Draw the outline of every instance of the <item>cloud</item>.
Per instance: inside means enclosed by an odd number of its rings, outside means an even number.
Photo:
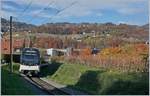
[[[48,3],[53,2],[55,2],[52,5],[53,8],[61,9],[67,6],[73,2],[77,1],[78,3],[76,4],[72,7],[68,9],[64,12],[64,14],[68,14],[68,17],[70,13],[70,16],[78,16],[89,15],[94,10],[112,9],[115,11],[117,11],[123,14],[125,14],[137,12],[142,12],[137,8],[138,9],[134,8],[135,3],[136,4],[138,4],[147,3],[145,2],[149,0],[32,0],[32,6],[40,6],[42,7],[47,6]],[[26,0],[13,0],[14,3],[22,5],[27,5],[31,0],[30,1]],[[129,5],[132,5],[132,7],[129,7]],[[4,1],[6,2],[8,0]]]
[[[96,15],[100,17],[104,14],[101,13],[97,13]]]
[[[122,14],[128,15],[132,14],[130,15],[140,13],[144,11],[138,8],[121,8],[123,9],[118,9],[118,12]]]
[[[10,16],[17,17],[17,14],[13,12],[9,12],[7,11],[1,10],[1,15],[3,18],[7,18],[7,20]]]
[[[113,12],[117,12],[118,14],[125,15],[142,14],[147,12],[148,10],[148,0],[12,0],[10,1],[14,3],[13,5],[7,3],[11,0],[6,0],[5,0],[5,4],[3,1],[2,4],[5,9],[15,10],[17,12],[12,13],[13,12],[5,12],[8,10],[3,10],[6,16],[7,15],[15,15],[19,13],[16,13],[21,9],[17,9],[17,10],[15,9],[19,7],[17,6],[24,6],[20,8],[23,10],[29,3],[29,2],[33,2],[32,3],[29,9],[26,13],[29,13],[26,15],[34,16],[32,15],[38,14],[37,18],[38,17],[50,18],[51,16],[55,16],[55,20],[57,18],[61,19],[59,18],[77,17],[77,18],[87,16],[93,15],[98,17],[103,16],[105,16],[105,13],[102,13],[108,10],[110,10]],[[77,3],[68,8],[61,12],[56,16],[56,11],[59,10],[60,10],[70,5],[73,2],[77,2]],[[45,7],[52,2],[53,2],[46,11],[42,12],[38,12],[43,8]],[[15,5],[16,3],[16,6],[12,6]]]
[[[145,23],[144,24],[137,21],[127,20],[125,21],[119,21],[115,23],[118,24],[123,24],[136,25],[144,25]]]
[[[145,6],[138,8],[135,6],[141,6],[146,3],[147,3],[147,0],[80,0],[81,1],[77,0],[78,1],[77,4],[76,4],[70,8],[69,8],[61,13],[60,17],[61,17],[65,16],[63,17],[69,16],[67,17],[71,16],[78,17],[90,15],[95,15],[98,13],[95,10],[99,10],[100,12],[99,16],[100,15],[104,14],[101,12],[104,11],[108,9],[109,11],[109,9],[115,12],[117,12],[124,15],[128,15],[132,14],[146,12],[144,11],[148,10],[148,6]],[[62,8],[70,4],[70,3],[76,1],[74,0],[55,0],[55,3],[57,7]],[[65,1],[65,5],[64,3]],[[93,12],[95,11],[95,13]]]

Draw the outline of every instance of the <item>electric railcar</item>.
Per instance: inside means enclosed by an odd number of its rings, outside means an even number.
[[[21,73],[28,74],[34,74],[38,75],[40,71],[40,53],[38,49],[34,48],[23,48],[22,53],[20,57],[20,62],[21,62],[19,70]]]

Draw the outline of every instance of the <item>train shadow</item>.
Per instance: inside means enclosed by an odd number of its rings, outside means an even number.
[[[44,77],[53,75],[63,63],[61,63],[53,61],[52,63],[46,66],[41,67],[40,69],[40,73],[39,77]]]

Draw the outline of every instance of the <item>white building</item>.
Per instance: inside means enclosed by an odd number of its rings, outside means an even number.
[[[49,48],[51,49],[47,49],[47,55],[54,56],[58,56],[59,54],[59,52],[53,48]]]
[[[57,49],[52,48],[45,50],[47,51],[47,55],[52,56],[59,56],[64,55],[67,51],[63,49]]]

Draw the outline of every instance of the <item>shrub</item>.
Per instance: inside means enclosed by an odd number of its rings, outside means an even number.
[[[89,66],[100,67],[111,70],[116,70],[126,72],[124,71],[131,72],[147,72],[148,70],[148,46],[143,44],[144,45],[138,44],[140,45],[131,45],[123,47],[106,48],[102,50],[100,54],[93,56],[94,55],[90,55],[90,50],[88,49],[83,50],[81,54],[82,55],[76,56],[71,56],[64,59],[70,62],[74,63],[74,62],[82,64]]]

